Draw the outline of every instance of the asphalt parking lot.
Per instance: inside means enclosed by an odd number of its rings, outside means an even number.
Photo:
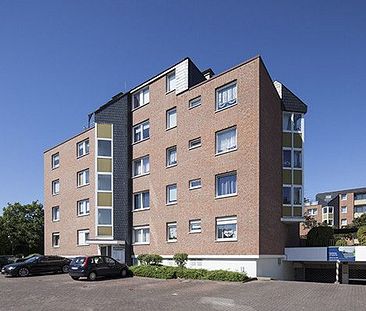
[[[246,283],[236,283],[205,281],[171,280],[161,280],[135,277],[123,279],[101,280],[95,282],[83,281],[74,281],[67,275],[60,274],[56,275],[33,276],[25,278],[11,278],[0,275],[0,310],[14,310],[18,311],[29,310],[85,310],[89,311],[96,310],[175,310],[197,310],[201,311],[210,310],[239,310],[243,311],[264,310],[333,310],[365,310],[366,300],[366,286],[358,285],[344,285],[292,282],[276,281],[254,281]]]

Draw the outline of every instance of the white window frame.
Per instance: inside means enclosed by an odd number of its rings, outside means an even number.
[[[85,199],[77,201],[77,216],[81,216],[80,217],[89,215],[90,213],[90,204],[89,199]],[[85,207],[81,208],[83,204],[84,206]],[[81,212],[83,210],[86,212]]]
[[[77,158],[78,158],[88,155],[90,152],[90,148],[89,137],[88,139],[84,139],[83,141],[78,142],[76,148],[77,146]],[[83,146],[82,151],[83,149],[83,153],[81,154],[79,154],[79,149],[80,151],[79,146],[81,145]],[[88,145],[88,149],[87,147]]]
[[[52,247],[55,248],[59,248],[60,246],[60,233],[58,232],[53,232],[52,235]],[[56,245],[55,241],[55,237],[58,236],[58,242]]]
[[[60,180],[58,179],[54,180],[53,180],[51,184],[52,190],[52,195],[58,195],[60,192]],[[58,191],[56,191],[56,183],[58,186]]]
[[[229,217],[217,217],[215,220],[215,227],[216,241],[237,241],[238,233],[238,225],[237,216],[231,216]],[[218,226],[220,225],[224,225],[225,224],[231,224],[229,225],[235,224],[236,226],[236,228],[235,237],[227,238],[219,238],[218,230]]]
[[[178,192],[177,185],[175,182],[174,184],[170,184],[166,186],[166,205],[173,205],[177,204],[178,198]],[[176,190],[176,200],[170,200],[170,194],[169,190],[175,188]]]
[[[201,233],[202,231],[201,223],[201,219],[195,219],[193,220],[189,220],[189,233]],[[199,224],[199,229],[192,229],[192,225],[194,225],[195,224]]]
[[[144,190],[146,191],[140,191],[133,194],[133,201],[132,203],[133,207],[132,211],[136,211],[149,210],[150,208],[150,195],[149,190]],[[144,207],[143,201],[144,203],[143,196],[144,194],[148,193],[149,193],[149,205],[148,207]],[[140,196],[140,200],[139,198],[141,208],[136,208],[135,203],[135,198],[136,196]]]
[[[172,91],[176,90],[176,73],[174,69],[173,71],[172,71],[168,73],[167,72],[166,79],[166,93],[172,92]],[[170,77],[174,77],[174,82],[173,82],[174,84],[172,88],[171,89],[170,82]]]
[[[96,218],[97,226],[108,227],[112,227],[113,225],[113,209],[110,207],[98,207],[97,209],[97,213]],[[111,220],[110,224],[105,224],[99,223],[99,210],[109,210],[111,214],[110,220]]]
[[[290,112],[285,112],[287,111],[283,112],[282,119],[282,132],[284,132],[291,133],[293,128],[293,114]],[[290,130],[286,129],[284,129],[284,116],[287,115],[290,117]]]
[[[172,146],[166,149],[166,166],[167,168],[170,167],[176,166],[178,162],[177,159],[177,146],[175,145],[176,146]],[[176,162],[174,163],[170,163],[170,152],[172,151],[175,150],[176,156]]]
[[[193,179],[189,181],[189,190],[199,189],[202,188],[202,183],[201,178],[195,178],[197,179]],[[192,186],[193,181],[194,182],[196,182],[199,181],[199,185],[197,186]]]
[[[80,246],[87,246],[90,244],[86,242],[88,240],[87,235],[89,238],[90,232],[90,230],[88,229],[80,229],[82,230],[77,230],[77,245]],[[80,240],[80,236],[81,234],[85,236],[81,239]],[[81,243],[81,241],[84,241],[84,243]]]
[[[190,150],[198,148],[202,146],[202,144],[201,137],[199,137],[189,140],[189,146],[188,144],[189,150]],[[200,142],[194,145],[191,144],[194,144],[196,142]]]
[[[109,159],[112,158],[113,154],[113,143],[112,139],[98,138],[97,141],[97,157],[100,158],[105,158]],[[110,152],[110,156],[103,155],[99,155],[99,141],[106,141],[110,142],[110,148],[111,146]]]
[[[132,144],[135,144],[149,139],[150,137],[150,125],[149,120],[146,120],[142,122],[133,126],[132,129]],[[143,137],[143,129],[145,125],[148,125],[149,127],[149,135],[147,137]],[[141,132],[141,139],[135,141],[135,129],[139,129]]]
[[[51,210],[52,216],[52,220],[53,222],[57,222],[60,221],[60,206],[53,206]],[[58,210],[58,215],[57,219],[55,216],[55,212],[53,211],[55,211]]]
[[[166,130],[169,130],[174,128],[177,127],[177,107],[174,107],[166,111]],[[171,125],[170,122],[170,116],[173,112],[175,115],[175,124]]]
[[[341,206],[341,213],[345,214],[346,212],[347,214],[347,206]],[[343,209],[344,207],[345,211]]]
[[[149,86],[148,86],[132,94],[132,111],[144,106],[147,105],[150,101]],[[140,98],[140,102],[138,106],[135,106],[135,96],[139,96]],[[146,93],[147,95],[145,99],[145,97]],[[142,105],[141,102],[141,98],[142,100]]]
[[[133,245],[146,245],[150,244],[150,226],[148,225],[144,226],[139,226],[133,227],[132,238],[133,236]],[[141,235],[143,238],[144,234],[144,230],[148,230],[148,234],[146,239],[146,231],[145,234],[145,240],[147,241],[136,241],[137,231],[141,231]]]
[[[84,169],[84,170],[77,172],[77,187],[81,187],[86,186],[90,184],[90,174],[89,169]],[[81,175],[81,179],[80,177]]]
[[[292,115],[292,128],[293,132],[298,133],[302,133],[304,124],[303,123],[303,115],[302,113],[298,113],[294,112]],[[301,128],[300,130],[296,130],[295,127],[295,115],[300,115],[300,123]]]
[[[237,175],[237,171],[229,171],[231,172],[221,173],[216,175],[215,178],[215,198],[221,198],[237,196],[238,188],[238,182]],[[236,180],[235,193],[233,193],[221,195],[217,194],[219,193],[218,188],[218,182],[220,177],[225,177],[227,176],[236,176]]]
[[[109,193],[113,191],[113,174],[111,173],[105,172],[101,172],[99,173],[98,171],[97,176],[97,181],[96,179],[97,184],[96,187],[98,192],[107,192]],[[111,189],[109,190],[103,189],[99,189],[99,176],[103,176],[102,175],[110,176],[111,180]]]
[[[56,153],[51,156],[51,163],[52,169],[56,169],[57,168],[60,166],[60,156],[59,152]],[[59,163],[55,164],[55,159],[57,159],[58,157],[58,162]]]
[[[177,222],[170,222],[166,224],[166,238],[167,242],[176,242],[177,240],[177,235],[178,237],[177,230]],[[175,240],[173,237],[173,239],[169,239],[169,229],[170,227],[174,227],[175,225],[176,231],[176,236]]]
[[[202,100],[201,96],[199,96],[190,100],[188,105],[189,109],[193,109],[197,107],[201,106],[202,102]]]
[[[234,106],[237,105],[238,99],[237,101],[238,88],[237,81],[233,81],[231,82],[226,84],[216,89],[215,94],[216,92],[215,99],[215,104],[216,112],[224,110]],[[219,106],[219,93],[224,90],[229,88],[233,86],[235,86],[236,90],[236,95],[235,99],[232,100],[232,102],[229,101],[223,104],[228,104],[221,108]]]
[[[215,142],[216,144],[215,149],[216,155],[224,154],[229,152],[236,151],[237,149],[237,126],[233,126],[216,132],[215,135]],[[219,135],[228,132],[235,130],[235,147],[233,147],[229,149],[223,151],[219,151],[218,149],[219,143]]]
[[[347,194],[341,194],[341,200],[343,201],[347,200]]]
[[[311,216],[316,216],[318,212],[318,209],[316,208],[311,208],[306,211],[308,211],[308,215]]]
[[[341,219],[341,226],[347,226],[348,225],[347,220],[348,219]],[[343,223],[344,222],[346,223]]]
[[[133,178],[142,176],[147,175],[150,173],[150,160],[149,155],[145,155],[145,156],[138,158],[134,159],[132,165],[132,176]],[[141,166],[141,173],[136,175],[135,174],[135,167],[139,162]],[[144,173],[144,160],[147,159],[148,161],[148,168]]]

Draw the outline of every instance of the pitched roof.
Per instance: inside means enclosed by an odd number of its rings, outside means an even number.
[[[285,111],[287,111],[305,113],[307,112],[307,105],[279,81],[275,81],[274,83],[277,90],[282,101],[283,109]]]

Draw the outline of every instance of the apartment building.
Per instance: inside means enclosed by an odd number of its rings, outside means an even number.
[[[190,59],[186,58],[123,94],[119,93],[89,116],[90,129],[45,152],[45,253],[71,256],[95,253],[109,254],[130,264],[141,253],[157,253],[163,256],[165,264],[172,264],[172,256],[180,251],[189,254],[188,266],[212,269],[220,268],[246,272],[252,276],[269,276],[283,278],[291,267],[284,262],[284,247],[298,244],[298,224],[303,218],[303,164],[304,118],[307,108],[302,101],[280,82],[273,82],[260,57],[256,57],[217,75],[210,69],[201,72]],[[78,156],[79,145],[87,141],[82,148],[89,150],[87,154]],[[79,210],[87,210],[86,215],[79,215]]]

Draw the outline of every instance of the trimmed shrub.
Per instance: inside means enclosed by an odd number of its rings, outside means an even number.
[[[182,268],[178,268],[176,272],[176,276],[179,278],[186,279],[206,279],[206,278],[208,271],[204,269],[192,269]]]
[[[348,245],[346,240],[342,238],[342,239],[337,240],[335,244],[335,246],[346,246]]]
[[[141,266],[134,266],[129,269],[132,271],[133,275],[137,276],[154,278],[163,279],[175,279],[176,277],[176,269],[175,267],[163,266],[143,265],[139,265]]]
[[[357,237],[360,245],[366,245],[366,225],[363,226],[362,226],[358,229],[357,233]]]
[[[174,260],[178,267],[185,267],[188,259],[188,254],[184,253],[178,253],[173,256],[173,260]]]
[[[306,242],[307,246],[312,247],[316,247],[329,246],[331,241],[332,241],[334,236],[334,232],[332,228],[327,226],[318,226],[320,227],[315,227],[310,230],[307,235],[307,239]]]
[[[144,265],[157,265],[161,264],[161,263],[163,259],[160,255],[154,254],[139,254],[137,258],[143,266]]]
[[[206,278],[209,280],[223,281],[238,282],[242,282],[249,278],[247,277],[248,276],[244,273],[235,272],[223,270],[215,270],[211,271],[208,271]]]

